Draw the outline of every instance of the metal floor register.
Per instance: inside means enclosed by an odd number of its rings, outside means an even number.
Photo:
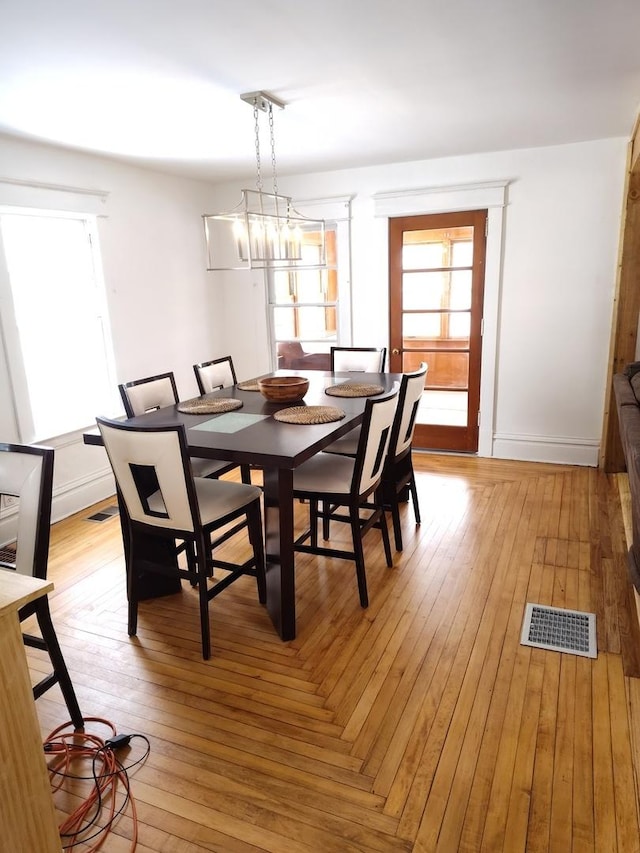
[[[526,606],[521,638],[521,644],[539,648],[584,656],[593,658],[597,657],[595,614],[527,603]]]

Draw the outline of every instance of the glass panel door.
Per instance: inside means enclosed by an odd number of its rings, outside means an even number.
[[[482,300],[486,211],[399,218],[390,220],[391,370],[414,371],[423,360],[428,366],[425,389],[416,420],[416,446],[455,450],[477,450]]]

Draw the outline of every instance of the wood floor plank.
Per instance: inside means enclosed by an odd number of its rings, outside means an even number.
[[[594,817],[595,835],[595,847],[598,853],[617,853],[618,849],[616,827],[613,751],[611,737],[611,717],[607,658],[607,654],[600,654],[592,667],[593,750]]]
[[[352,563],[302,555],[296,569],[298,634],[294,641],[281,642],[248,577],[228,589],[211,607],[212,659],[202,661],[197,598],[191,590],[142,604],[137,638],[128,638],[122,543],[117,517],[99,525],[86,520],[92,508],[53,526],[51,543],[52,615],[81,707],[87,716],[112,720],[120,732],[143,732],[151,741],[147,763],[131,772],[131,790],[138,803],[139,852],[144,853],[233,853],[348,852],[552,853],[640,853],[637,785],[640,756],[640,681],[632,674],[640,657],[635,604],[625,573],[626,540],[624,481],[595,469],[417,452],[414,459],[423,523],[416,527],[411,506],[400,507],[406,548],[387,569],[376,530],[364,539],[370,607],[360,608]],[[594,660],[520,645],[521,624],[526,601],[596,612],[599,656]],[[55,686],[36,702],[43,736],[68,719],[61,693]],[[108,853],[129,849],[134,824],[129,813],[119,820],[104,849]],[[33,680],[48,669],[45,654],[27,649]],[[303,529],[308,507],[295,504],[296,529]],[[228,544],[228,555],[243,555],[246,544]],[[70,810],[78,796],[69,791],[62,803]],[[337,524],[330,535],[342,541],[346,534]]]
[[[491,558],[488,550],[485,554],[479,553],[474,572],[469,577],[469,581],[457,603],[452,601],[450,609],[438,609],[439,624],[432,652],[424,661],[405,707],[401,725],[394,726],[393,736],[385,747],[373,789],[388,796],[395,785],[395,794],[386,802],[389,813],[400,814],[413,777],[420,762],[420,755],[436,716],[441,698],[449,705],[452,700],[444,691],[449,673],[457,658],[457,673],[464,673],[475,635],[475,622],[469,622],[472,609],[478,602],[483,606],[479,595],[486,582],[482,567]],[[505,507],[497,498],[488,514],[488,537],[494,542]],[[510,494],[516,487],[510,485],[506,488]],[[475,615],[478,622],[482,610]],[[368,761],[364,768],[371,766]],[[437,724],[443,727],[444,721]]]
[[[427,850],[433,846],[442,851],[459,848],[474,777],[478,770],[478,763],[483,745],[490,744],[489,753],[495,747],[497,730],[492,724],[494,719],[502,724],[499,741],[502,748],[502,768],[494,768],[494,780],[503,780],[507,799],[512,772],[512,761],[509,748],[509,729],[505,722],[505,710],[508,702],[511,718],[519,718],[520,695],[526,678],[526,669],[517,669],[514,674],[525,592],[529,584],[530,558],[534,546],[535,536],[528,536],[530,512],[525,508],[535,503],[536,482],[529,481],[520,522],[514,536],[512,549],[504,558],[504,574],[495,586],[500,600],[493,625],[475,697],[472,702],[462,702],[462,707],[472,707],[455,770],[455,776],[446,799],[446,809],[437,835],[432,831],[437,822],[430,813],[435,787],[431,791],[416,840],[418,848],[422,844]],[[492,800],[499,800],[494,785]],[[506,809],[500,804],[497,809],[506,814]],[[487,612],[495,610],[488,601]],[[515,737],[512,741],[515,752]]]
[[[449,702],[439,707],[440,726],[434,728],[424,748],[427,760],[423,758],[413,779],[403,809],[399,831],[407,837],[414,837],[420,827],[431,825],[427,819],[423,820],[424,801],[432,803],[436,816],[441,817],[441,810],[446,803],[445,790],[455,768],[469,720],[469,713],[477,714],[478,724],[483,726],[488,704],[487,694],[477,689],[486,661],[488,678],[492,682],[499,658],[497,654],[502,645],[502,630],[492,633],[493,620],[506,620],[502,594],[503,585],[508,582],[508,566],[516,531],[506,522],[518,514],[526,496],[527,485],[524,481],[519,486],[516,494],[510,503],[509,512],[505,518],[506,533],[502,536],[497,569],[483,601],[483,611],[491,616],[483,619],[483,612],[479,610],[467,624],[471,629],[468,634],[472,647],[470,655],[459,656],[458,661],[466,668],[462,680],[450,681]],[[389,796],[386,808],[392,803],[397,808],[399,788]],[[446,722],[447,739],[443,742],[440,737]],[[435,778],[436,786],[432,794],[431,789]]]

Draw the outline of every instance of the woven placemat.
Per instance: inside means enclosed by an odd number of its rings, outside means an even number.
[[[245,391],[261,391],[257,380],[252,379],[241,382],[237,384],[238,389]]]
[[[287,423],[296,424],[319,424],[328,423],[341,420],[345,417],[345,412],[338,408],[327,406],[296,406],[277,411],[273,416],[276,420]]]
[[[194,398],[177,404],[177,408],[179,412],[190,414],[207,414],[228,412],[239,408],[243,406],[242,401],[231,398],[203,399],[198,398]]]
[[[365,383],[357,383],[349,381],[337,385],[326,387],[325,393],[332,396],[351,397],[366,397],[378,395],[384,391],[384,387],[380,385]]]

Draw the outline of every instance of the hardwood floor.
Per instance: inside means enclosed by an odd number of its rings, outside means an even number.
[[[137,639],[127,637],[123,561],[118,518],[97,524],[85,520],[90,510],[54,526],[50,562],[53,617],[84,715],[111,719],[120,733],[144,732],[152,742],[150,756],[131,775],[132,792],[138,805],[140,853],[208,850],[223,853],[347,853],[351,851],[480,851],[495,852],[640,851],[636,768],[640,754],[640,636],[625,567],[625,534],[616,479],[594,469],[416,454],[423,524],[415,528],[411,507],[403,507],[404,551],[387,570],[376,530],[365,538],[370,607],[360,609],[353,564],[301,555],[298,567],[298,638],[282,644],[256,597],[253,580],[242,579],[211,605],[212,660],[201,660],[196,596],[191,589],[141,605]],[[519,645],[524,606],[527,601],[596,612],[599,654],[595,660]],[[36,702],[44,736],[68,717],[56,687]],[[121,819],[102,849],[108,853],[129,850],[130,816]],[[28,650],[33,673],[43,668],[41,653]],[[64,812],[74,804],[72,796],[56,801]],[[297,521],[302,527],[307,507],[297,505]],[[87,723],[87,730],[102,733],[99,724]],[[345,536],[335,524],[331,536]]]

